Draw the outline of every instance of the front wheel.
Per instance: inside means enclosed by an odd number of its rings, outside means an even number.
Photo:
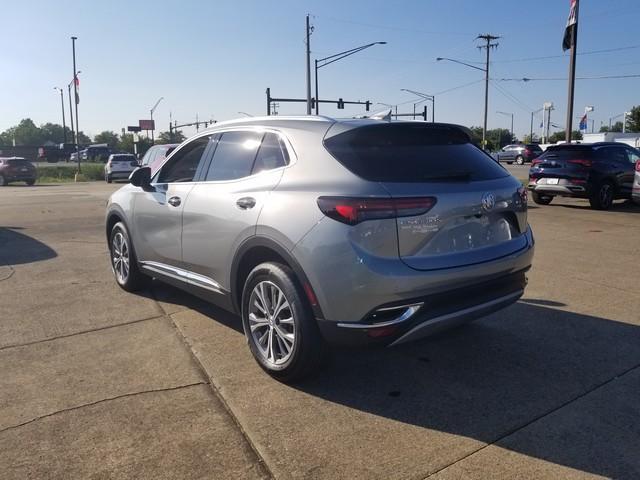
[[[553,196],[549,195],[543,195],[539,193],[533,192],[532,191],[532,196],[533,200],[536,204],[543,205],[549,205],[553,199]]]
[[[515,162],[518,165],[524,165],[525,161],[524,162],[524,157],[523,157],[519,155],[519,156],[516,157]]]
[[[27,180],[26,183],[29,186],[33,186],[35,184],[36,180],[34,179],[29,179],[31,180]]]
[[[110,255],[110,261],[116,281],[120,287],[127,291],[131,292],[139,290],[145,287],[148,283],[150,279],[140,271],[131,241],[124,223],[118,221],[111,230],[109,245]]]
[[[0,175],[0,187],[2,186],[6,186],[7,184],[5,177],[2,175]]]
[[[242,319],[244,331],[252,354],[262,369],[278,380],[288,383],[297,381],[319,370],[325,357],[326,348],[310,307],[292,271],[287,266],[275,263],[263,263],[254,268],[246,280],[242,297]]]

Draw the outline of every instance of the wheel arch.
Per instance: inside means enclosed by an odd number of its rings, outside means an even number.
[[[233,305],[237,313],[241,312],[242,293],[245,280],[253,268],[261,263],[272,261],[286,265],[293,271],[313,311],[315,317],[320,319],[324,318],[310,283],[301,266],[289,251],[272,238],[260,236],[254,236],[244,242],[238,249],[233,259],[230,274],[230,287]]]

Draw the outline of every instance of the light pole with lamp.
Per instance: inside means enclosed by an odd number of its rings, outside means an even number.
[[[54,90],[59,90],[60,94],[61,106],[62,115],[63,137],[63,143],[67,144],[66,128],[65,115],[64,106],[63,93],[63,89],[59,87],[53,87]]]
[[[74,121],[72,105],[71,87],[74,82],[73,78],[72,80],[68,85],[68,95],[69,107],[70,121],[71,139],[73,142],[75,136]],[[78,71],[76,75],[76,77],[80,75],[83,71]]]
[[[416,95],[420,97],[424,100],[428,100],[431,101],[432,105],[432,123],[436,122],[435,121],[435,96],[433,95],[426,94],[412,90],[403,88],[400,90],[403,91]]]
[[[349,56],[376,45],[383,45],[388,42],[383,41],[381,42],[375,42],[345,51],[320,59],[315,59],[315,114],[319,116],[319,102],[320,104],[318,93],[318,69],[340,60]]]
[[[533,143],[533,125],[534,115],[544,110],[544,108],[542,108],[531,112],[530,135],[530,142]]]
[[[252,117],[254,116],[250,114],[242,111],[238,111],[237,113],[243,115],[245,115],[247,117]]]
[[[150,120],[153,121],[153,114],[158,105],[163,99],[165,97],[160,97],[154,105],[150,110]],[[154,132],[155,126],[152,121],[152,126],[151,135],[152,145],[154,145]]]
[[[510,144],[514,137],[513,133],[514,115],[514,113],[500,111],[496,111],[497,114],[500,114],[506,116],[510,116],[511,118],[511,126],[510,131],[511,137]]]
[[[482,144],[483,150],[486,146],[487,117],[488,111],[488,79],[489,74],[488,63],[486,68],[482,68],[468,63],[453,59],[444,57],[437,57],[435,61],[440,61],[444,60],[463,65],[467,66],[485,73],[485,96],[484,119],[483,127]]]

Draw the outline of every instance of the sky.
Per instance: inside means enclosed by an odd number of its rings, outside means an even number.
[[[79,128],[92,136],[106,129],[115,131],[149,117],[149,110],[160,97],[164,97],[154,114],[158,130],[167,130],[170,117],[181,123],[214,119],[220,121],[242,116],[238,112],[262,116],[266,111],[265,89],[270,86],[273,97],[306,97],[305,16],[309,13],[314,29],[311,39],[312,60],[373,42],[387,41],[319,70],[320,97],[399,104],[400,113],[412,113],[415,96],[400,90],[411,89],[435,96],[435,120],[471,126],[482,125],[484,102],[483,72],[435,58],[447,57],[470,63],[484,61],[475,36],[486,33],[500,36],[498,48],[491,51],[488,127],[510,128],[511,118],[496,111],[514,113],[514,133],[520,137],[529,132],[532,111],[542,108],[543,102],[553,102],[552,122],[564,127],[567,101],[567,80],[501,81],[507,78],[567,78],[569,61],[560,47],[569,8],[569,0],[447,0],[381,1],[377,0],[269,1],[259,0],[163,1],[60,1],[6,0],[3,4],[3,49],[0,82],[0,132],[29,116],[37,124],[61,122],[60,97],[53,87],[65,87],[65,114],[69,113],[66,86],[73,77],[71,35],[77,36],[76,55],[80,81]],[[640,74],[639,0],[580,0],[577,77]],[[596,128],[640,102],[640,78],[576,80],[575,115],[579,116],[587,105],[592,105]],[[322,104],[320,113],[340,117],[364,114],[364,107],[349,106],[343,110]],[[303,114],[307,110],[303,103],[279,105],[279,114]],[[541,115],[537,114],[534,127],[539,130]],[[195,133],[194,128],[184,128],[186,136]]]

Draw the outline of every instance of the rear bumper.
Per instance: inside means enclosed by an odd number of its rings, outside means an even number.
[[[421,305],[416,312],[399,321],[382,322],[370,324],[363,323],[347,324],[319,320],[319,325],[324,338],[333,345],[352,346],[364,346],[371,345],[392,346],[419,339],[450,328],[466,323],[504,308],[514,303],[523,295],[527,280],[524,270],[472,286],[414,299],[412,305]]]
[[[27,181],[36,179],[36,172],[32,172],[28,173],[2,173],[2,174],[7,182],[20,181]]]
[[[131,174],[134,171],[113,171],[111,172],[107,172],[107,175],[113,179],[128,179]]]
[[[527,187],[529,191],[533,191],[537,193],[550,195],[563,196],[578,196],[583,197],[587,195],[587,190],[586,186],[578,185],[539,185],[530,183]]]

